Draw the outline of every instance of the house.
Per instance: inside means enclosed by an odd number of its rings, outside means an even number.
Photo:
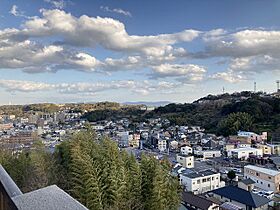
[[[177,155],[176,159],[178,163],[182,164],[183,167],[188,168],[194,168],[194,156],[191,156],[183,154],[177,154]]]
[[[263,156],[262,149],[260,149],[249,147],[245,147],[247,148],[242,148],[232,149],[227,152],[228,157],[229,157],[241,160],[247,160],[251,155],[261,157]]]
[[[182,146],[180,150],[181,154],[182,154],[186,155],[194,153],[193,152],[193,151],[192,147],[187,146],[183,146],[183,148]]]
[[[267,140],[267,132],[263,132],[262,135],[259,135],[253,132],[240,131],[239,130],[237,135],[241,137],[247,137],[252,141],[258,142],[262,142],[266,140]]]
[[[271,157],[269,158],[278,170],[280,169],[280,157],[278,156],[274,157]]]
[[[219,205],[215,203],[212,201],[208,200],[208,199],[201,196],[198,196],[188,192],[183,192],[182,195],[182,201],[183,205],[189,209],[202,210],[219,210]]]
[[[184,172],[179,175],[181,185],[183,185],[185,189],[186,190],[195,194],[201,194],[224,186],[226,184],[222,181],[220,181],[220,173],[215,172],[210,170],[205,170],[203,171],[195,172],[197,171],[188,172]]]
[[[203,143],[203,148],[206,149],[212,150],[213,149],[217,148],[219,146],[218,142],[215,141],[211,139],[209,140],[204,144]]]
[[[254,188],[255,181],[251,180],[253,179],[248,178],[246,179],[244,179],[238,182],[238,187],[245,190],[250,191],[252,191]]]
[[[266,198],[253,193],[235,186],[229,185],[212,191],[209,193],[210,195],[224,203],[230,203],[237,206],[241,209],[256,210],[267,210],[268,208],[269,199]]]
[[[268,191],[279,192],[280,190],[280,171],[264,168],[252,165],[246,165],[248,166],[244,166],[244,176],[246,179],[248,178],[252,179],[255,183],[255,186],[261,189]]]

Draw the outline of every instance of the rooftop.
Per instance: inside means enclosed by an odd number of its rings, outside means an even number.
[[[203,177],[212,175],[216,174],[220,174],[219,173],[209,170],[206,170],[197,172],[194,171],[190,173],[184,173],[182,174],[186,177],[193,178]]]
[[[279,171],[274,170],[265,168],[252,165],[248,165],[243,167],[245,168],[261,172],[262,173],[267,174],[273,176],[279,175],[280,173]]]
[[[195,195],[194,195],[191,193],[183,192],[182,196],[182,200],[184,203],[189,204],[192,206],[194,206],[200,209],[209,209],[209,207],[211,207],[214,203],[212,201],[208,200],[205,198]]]
[[[237,187],[233,186],[229,185],[231,186],[228,186],[211,191],[211,193],[213,193],[227,198],[232,200],[246,205],[251,207],[256,208],[260,207],[268,203],[269,203],[269,199],[266,198],[253,193]]]

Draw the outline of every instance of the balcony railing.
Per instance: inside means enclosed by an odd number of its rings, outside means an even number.
[[[50,186],[24,194],[21,191],[9,175],[0,164],[0,210],[46,210],[50,209],[79,210],[87,210],[87,208],[80,203],[69,195],[64,191],[55,185]]]

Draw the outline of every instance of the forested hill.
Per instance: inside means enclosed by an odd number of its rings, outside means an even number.
[[[235,129],[250,129],[255,132],[268,131],[274,131],[280,128],[280,99],[261,93],[246,92],[218,95],[217,96],[211,95],[200,99],[192,103],[178,104],[173,103],[156,109],[148,114],[149,117],[154,117],[159,116],[168,118],[171,122],[171,124],[182,125],[199,125],[204,127],[208,131],[227,135],[232,133],[230,131],[226,133],[222,130],[230,128],[224,128],[225,124],[230,122],[230,120],[235,122],[239,120],[240,116],[243,120],[245,114],[245,118],[250,118],[249,121],[245,120],[244,123],[248,125],[242,127],[243,122],[239,122],[240,126]]]

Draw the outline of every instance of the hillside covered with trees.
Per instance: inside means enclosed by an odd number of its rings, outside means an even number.
[[[161,117],[169,119],[173,125],[196,125],[204,127],[206,131],[224,135],[234,134],[231,130],[230,126],[234,126],[234,125],[228,121],[235,121],[229,118],[233,118],[238,121],[243,121],[247,123],[246,127],[235,125],[236,129],[233,129],[234,132],[237,129],[243,129],[255,131],[255,132],[268,131],[268,132],[277,130],[280,126],[280,99],[275,97],[266,96],[261,93],[241,92],[242,93],[228,94],[214,96],[210,95],[200,99],[192,103],[178,104],[169,104],[163,107],[160,107],[146,115],[149,117]]]

